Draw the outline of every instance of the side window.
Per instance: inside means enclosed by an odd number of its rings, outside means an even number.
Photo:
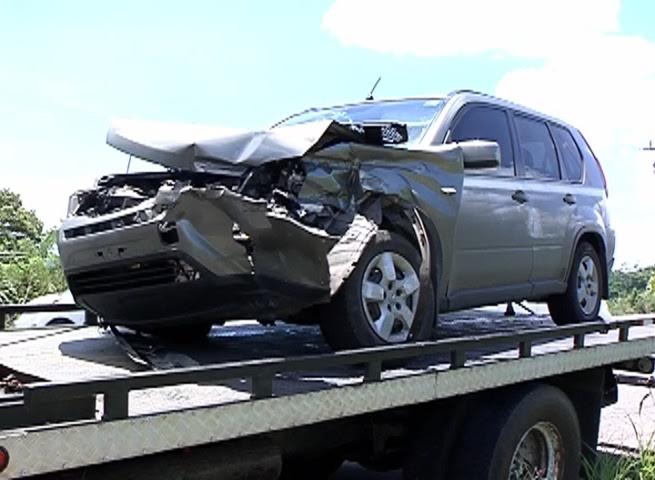
[[[553,141],[546,125],[544,122],[520,116],[514,116],[517,130],[518,138],[524,165],[525,176],[535,178],[561,179],[556,152]]]
[[[585,138],[578,130],[573,133],[577,145],[582,154],[585,161],[585,183],[592,186],[601,187],[607,191],[607,182],[601,165]]]
[[[557,126],[552,126],[553,135],[559,151],[562,157],[563,178],[570,181],[577,182],[581,181],[583,170],[582,156],[570,132],[564,128]]]
[[[506,113],[501,110],[489,107],[481,106],[474,106],[466,111],[457,121],[451,133],[451,141],[455,142],[459,142],[467,140],[486,140],[498,142],[501,152],[501,166],[494,172],[505,175],[514,175],[514,160],[510,134],[509,123]]]

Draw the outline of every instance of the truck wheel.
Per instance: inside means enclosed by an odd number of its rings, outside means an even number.
[[[419,279],[421,256],[415,247],[401,235],[381,229],[362,254],[356,267],[329,303],[320,309],[320,326],[327,343],[335,350],[383,345],[428,339],[430,335],[435,316],[435,303],[434,290],[430,281],[422,283]]]
[[[562,294],[551,297],[548,302],[549,311],[554,322],[559,325],[578,323],[596,320],[601,305],[602,291],[605,280],[601,262],[597,253],[591,244],[582,241],[576,249],[574,259],[567,283],[567,290]]]
[[[579,478],[581,450],[581,435],[576,411],[567,396],[559,389],[546,385],[539,385],[520,392],[508,392],[477,406],[464,425],[454,450],[454,457],[449,478],[473,478],[482,480],[503,479],[513,480],[526,479],[542,479],[571,480]]]

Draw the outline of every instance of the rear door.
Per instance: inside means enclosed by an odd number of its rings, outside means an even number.
[[[570,183],[562,173],[558,153],[551,129],[545,121],[536,117],[513,113],[513,121],[519,146],[520,172],[520,184],[527,197],[528,231],[533,247],[533,268],[530,278],[533,287],[532,296],[537,297],[550,294],[561,290],[561,282],[565,275],[572,241],[570,228],[575,210],[576,199]]]
[[[496,141],[501,148],[501,167],[494,170],[485,169],[465,171],[462,199],[456,228],[453,272],[450,280],[448,294],[452,309],[522,298],[528,295],[531,289],[529,279],[532,268],[532,249],[528,232],[528,211],[515,176],[515,147],[512,137],[508,113],[502,108],[491,105],[475,103],[464,106],[453,120],[447,139],[450,143],[478,139]]]
[[[582,153],[568,128],[550,123],[549,126],[558,151],[562,175],[562,181],[565,186],[563,201],[567,204],[568,223],[564,238],[563,251],[563,261],[572,257],[575,246],[576,236],[585,223],[582,212],[586,211],[593,219],[594,214],[588,212],[595,212],[599,199],[599,194],[602,190],[583,186],[584,164]],[[560,277],[561,281],[566,281],[566,273]]]

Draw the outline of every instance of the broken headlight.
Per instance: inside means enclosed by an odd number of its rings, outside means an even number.
[[[75,192],[69,197],[66,216],[69,217],[75,215],[79,207],[80,203],[80,192]]]

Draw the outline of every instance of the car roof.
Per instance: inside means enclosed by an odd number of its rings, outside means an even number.
[[[358,102],[350,102],[336,105],[312,107],[288,116],[275,124],[276,125],[285,121],[289,118],[302,113],[317,110],[352,106],[370,103],[395,102],[418,100],[437,100],[454,101],[458,99],[463,102],[467,103],[472,102],[482,102],[510,109],[531,116],[537,117],[568,128],[573,130],[577,130],[574,126],[558,118],[535,110],[520,104],[516,103],[488,94],[469,89],[458,89],[444,95],[425,95],[389,98],[377,98],[370,100],[365,100]]]
[[[543,113],[522,105],[488,94],[466,89],[461,90],[456,90],[446,95],[449,99],[454,98],[458,98],[465,102],[483,102],[514,110],[518,112],[523,113],[530,116],[534,116],[571,129],[576,130],[572,125],[558,118]]]

